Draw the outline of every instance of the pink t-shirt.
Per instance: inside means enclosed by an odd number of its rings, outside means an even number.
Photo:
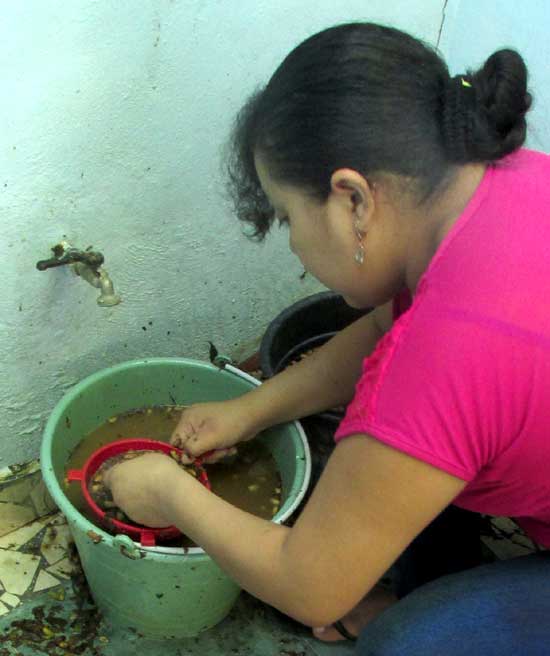
[[[418,284],[413,304],[396,322],[364,364],[355,395],[336,434],[336,440],[362,432],[468,482],[454,504],[481,513],[514,517],[533,539],[550,548],[550,156],[523,149],[489,168],[470,202],[443,241]]]

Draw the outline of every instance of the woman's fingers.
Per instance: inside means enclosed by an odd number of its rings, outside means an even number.
[[[182,440],[182,446],[180,447],[186,454],[192,458],[197,458],[210,451],[223,451],[227,449],[226,447],[220,445],[220,440],[217,431],[202,427],[200,431],[194,433],[187,436],[186,439]],[[212,462],[211,457],[208,455],[207,461]]]
[[[184,464],[191,464],[193,460],[212,450],[214,452],[204,460],[209,463],[215,462],[224,457],[225,452],[229,449],[224,448],[216,449],[219,443],[219,437],[216,432],[206,427],[204,421],[199,423],[199,427],[196,428],[195,423],[186,417],[185,412],[172,435],[170,442],[176,447],[182,450],[181,462]]]
[[[189,440],[191,436],[195,435],[195,430],[193,425],[189,422],[182,418],[178,424],[172,435],[170,439],[170,443],[174,446],[178,448],[184,448],[185,444]]]
[[[184,410],[170,440],[171,444],[183,451],[185,455],[181,460],[184,464],[190,464],[195,458],[204,457],[204,462],[209,463],[216,462],[235,453],[234,445],[243,440],[244,437],[240,428],[244,422],[240,411],[236,414],[230,401],[225,402],[197,404]]]

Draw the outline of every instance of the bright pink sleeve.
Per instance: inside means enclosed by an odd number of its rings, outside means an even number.
[[[471,481],[511,443],[520,425],[525,401],[525,387],[513,382],[523,380],[521,347],[513,337],[441,307],[435,312],[429,302],[416,305],[398,320],[390,332],[383,338],[374,354],[364,362],[363,374],[357,386],[356,394],[336,435],[337,441],[351,434],[366,434],[466,481]]]

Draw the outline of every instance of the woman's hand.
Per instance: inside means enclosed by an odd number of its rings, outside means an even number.
[[[193,405],[184,410],[178,424],[171,437],[171,443],[175,446],[182,449],[187,457],[182,457],[182,463],[187,464],[200,455],[211,450],[216,452],[204,461],[211,463],[236,452],[235,445],[240,442],[252,439],[260,431],[255,427],[251,406],[246,395],[229,401],[202,403]]]
[[[130,460],[124,461],[109,468],[104,474],[103,482],[111,491],[114,503],[122,510],[136,523],[150,527],[164,527],[172,524],[173,520],[167,511],[167,505],[163,500],[163,492],[172,489],[177,477],[189,476],[171,457],[158,453],[146,453]]]

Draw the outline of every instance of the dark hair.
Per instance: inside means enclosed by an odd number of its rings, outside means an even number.
[[[501,50],[493,54],[479,71],[451,78],[445,63],[435,51],[417,39],[396,29],[369,23],[351,23],[327,29],[309,38],[290,53],[276,71],[267,85],[252,96],[239,113],[233,130],[228,164],[229,188],[239,218],[253,225],[253,237],[263,238],[273,222],[274,212],[260,186],[254,163],[254,153],[261,152],[274,179],[300,187],[321,201],[329,196],[331,174],[340,167],[353,168],[369,178],[386,172],[412,180],[414,192],[421,202],[433,194],[456,165],[472,162],[494,162],[523,145],[526,131],[525,114],[532,102],[527,90],[527,70],[521,56],[513,50]]]

